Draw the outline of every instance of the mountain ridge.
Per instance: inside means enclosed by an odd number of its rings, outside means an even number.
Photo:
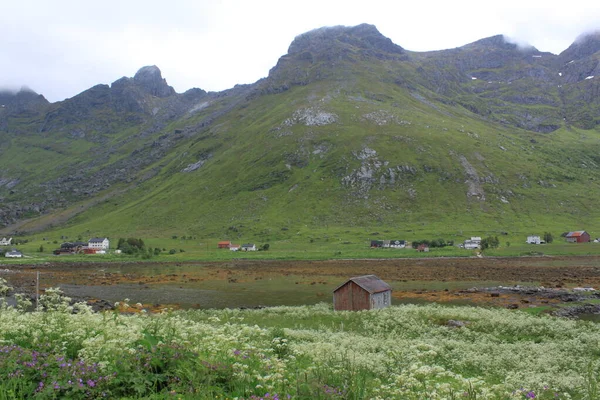
[[[95,86],[63,102],[38,104],[26,112],[0,108],[0,220],[5,232],[46,230],[61,212],[73,211],[71,218],[60,222],[61,229],[80,231],[98,229],[134,233],[172,232],[182,229],[207,235],[285,235],[288,230],[273,233],[273,227],[331,226],[355,228],[363,225],[392,226],[404,221],[407,229],[423,229],[423,222],[439,231],[484,225],[504,231],[519,228],[525,220],[541,226],[579,221],[598,222],[590,213],[600,177],[595,173],[600,103],[597,79],[586,75],[596,60],[595,52],[563,65],[560,56],[514,45],[498,34],[455,49],[432,52],[412,52],[392,43],[372,25],[321,28],[298,36],[264,79],[220,92],[207,92],[196,88],[177,94],[155,66],[142,67],[133,78],[124,77],[108,85]],[[542,211],[536,209],[540,201],[546,203]],[[227,212],[219,211],[226,200]]]

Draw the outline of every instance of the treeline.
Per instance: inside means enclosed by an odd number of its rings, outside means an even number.
[[[451,240],[447,241],[445,239],[439,238],[441,239],[426,240],[428,239],[422,240],[417,240],[412,242],[412,248],[416,249],[421,245],[425,245],[431,248],[440,248],[448,246],[453,246],[455,241]]]
[[[167,252],[165,248],[161,249],[157,247],[153,248],[149,246],[146,246],[143,240],[139,238],[120,238],[117,245],[117,249],[121,250],[122,253],[130,255],[139,256],[145,259],[151,258],[159,255],[163,252]],[[170,249],[167,254],[175,254],[179,252],[184,252],[184,249],[175,250],[177,249]]]

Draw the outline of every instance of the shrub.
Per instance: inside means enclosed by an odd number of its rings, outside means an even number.
[[[177,252],[177,250],[175,249],[170,249],[169,252],[169,254],[176,254]]]
[[[145,244],[142,239],[130,238],[125,239],[121,237],[118,242],[117,249],[120,249],[123,253],[128,254],[134,254],[143,253],[145,250]]]
[[[483,239],[482,238],[481,245],[481,249],[484,250],[488,248],[495,248],[499,247],[499,240],[497,236],[491,237],[493,236],[490,236]]]

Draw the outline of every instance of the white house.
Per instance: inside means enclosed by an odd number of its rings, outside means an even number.
[[[8,258],[22,258],[22,253],[17,250],[14,249],[10,251],[5,253],[5,257]]]
[[[91,238],[88,242],[88,248],[91,249],[101,250],[105,250],[109,249],[109,239],[107,238]]]
[[[471,236],[470,241],[479,245],[481,244],[482,238],[480,237],[472,237]]]
[[[12,238],[5,239],[7,238],[3,237],[0,241],[0,245],[4,246],[8,246],[11,245],[12,239]]]
[[[240,250],[245,251],[255,251],[257,250],[255,244],[243,244]]]
[[[474,240],[473,239],[468,239],[464,241],[463,248],[468,250],[472,250],[480,248],[480,241],[478,242]]]
[[[540,237],[541,236],[532,235],[527,237],[526,243],[531,244],[540,244],[543,242]]]
[[[229,247],[230,251],[239,251],[240,249],[240,245],[231,244]]]

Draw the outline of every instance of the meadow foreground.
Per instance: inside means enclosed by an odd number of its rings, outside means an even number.
[[[41,311],[25,313],[4,305],[0,310],[0,373],[4,378],[0,383],[0,398],[157,398],[328,399],[598,399],[600,325],[546,316],[533,316],[520,311],[434,305],[402,305],[376,311],[354,312],[335,312],[326,304],[296,307],[275,307],[256,310],[225,309],[213,310],[166,311],[159,313],[121,314],[118,310],[106,313],[93,313],[84,305],[69,306],[57,290],[49,290],[40,301]]]

